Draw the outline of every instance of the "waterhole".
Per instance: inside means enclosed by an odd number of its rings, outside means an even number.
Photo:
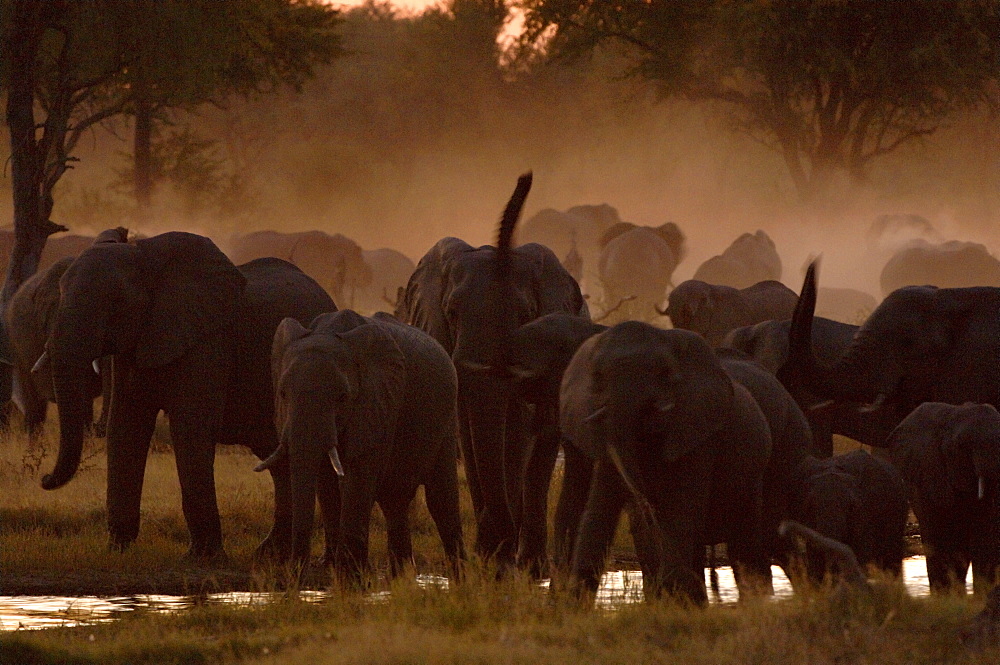
[[[18,630],[81,625],[113,620],[131,612],[139,611],[158,612],[175,612],[199,605],[226,604],[242,606],[271,602],[277,597],[273,593],[230,592],[197,596],[141,595],[120,597],[0,596],[0,630]],[[610,609],[642,601],[642,575],[639,570],[610,571],[603,576],[596,602],[598,606]],[[924,557],[910,557],[903,561],[904,582],[911,596],[921,596],[930,593]],[[738,595],[731,567],[721,567],[717,569],[719,592],[718,596],[708,592],[711,603],[736,603]],[[782,570],[775,566],[772,570],[775,599],[789,598],[793,593],[790,583]],[[437,586],[447,588],[448,579],[420,574],[417,578],[418,584],[425,587]],[[327,593],[320,591],[302,591],[298,596],[308,602],[323,602]],[[371,594],[372,603],[387,599],[388,592]],[[967,585],[970,593],[972,589],[971,579]],[[706,585],[710,584],[706,569]]]

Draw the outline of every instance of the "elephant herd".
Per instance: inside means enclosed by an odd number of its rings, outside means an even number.
[[[257,555],[308,563],[317,500],[325,532],[324,562],[355,581],[367,570],[370,520],[376,502],[385,516],[391,571],[398,574],[412,558],[408,511],[420,485],[454,574],[467,556],[459,513],[459,466],[463,467],[475,515],[475,552],[503,572],[515,567],[555,578],[580,594],[596,591],[621,515],[627,514],[647,598],[670,594],[703,604],[706,547],[725,542],[741,594],[769,593],[772,562],[784,566],[796,583],[821,582],[835,568],[830,541],[849,546],[860,564],[900,575],[909,508],[919,521],[932,591],[963,588],[970,564],[977,593],[992,588],[1000,566],[1000,293],[998,286],[907,286],[891,291],[859,327],[817,316],[817,263],[809,265],[799,296],[780,282],[781,260],[765,232],[747,233],[699,269],[700,278],[672,286],[672,272],[685,255],[684,236],[672,222],[654,228],[629,225],[609,205],[543,211],[527,223],[518,246],[514,231],[532,184],[531,173],[522,175],[503,213],[495,245],[474,247],[453,236],[438,241],[413,268],[391,250],[364,252],[341,234],[259,232],[236,238],[225,253],[206,237],[177,231],[131,240],[123,228],[104,232],[22,285],[5,317],[17,398],[29,430],[38,430],[50,399],[59,405],[60,443],[55,467],[41,485],[54,490],[74,478],[88,429],[108,438],[107,515],[111,544],[124,549],[138,537],[144,469],[155,421],[161,410],[168,418],[193,558],[224,554],[213,469],[216,444],[239,444],[251,449],[274,482],[274,522]],[[636,308],[612,327],[595,322],[580,284],[602,283],[604,296],[658,307],[666,292],[670,330],[643,320]],[[889,450],[886,459],[863,452],[833,456],[833,433]],[[561,450],[564,470],[553,525],[548,523],[548,495]],[[626,278],[657,273],[655,290],[633,291]],[[804,544],[778,535],[783,522],[803,524]],[[106,414],[94,425],[93,398],[103,394]]]

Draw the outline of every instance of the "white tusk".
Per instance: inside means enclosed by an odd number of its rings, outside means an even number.
[[[47,350],[42,353],[33,366],[31,370],[31,374],[36,374],[43,370],[49,363],[50,358]]]
[[[98,360],[94,359],[96,360],[92,361],[92,366],[95,373],[99,376],[100,376],[101,373],[99,367]]]
[[[656,407],[657,411],[661,413],[665,413],[670,411],[676,406],[674,401],[665,402],[667,401],[662,401],[657,403]]]
[[[287,458],[288,450],[287,446],[283,441],[268,458],[256,466],[254,470],[258,473],[271,468],[280,462]]]
[[[807,410],[811,412],[814,411],[825,409],[835,403],[834,400],[825,400],[811,406]]]
[[[590,414],[585,418],[585,422],[591,422],[599,417],[609,408],[605,405],[600,407],[596,409]]]
[[[507,367],[507,371],[513,376],[518,379],[529,379],[535,377],[535,372],[525,367],[518,365]]]
[[[336,445],[329,450],[328,454],[334,469],[336,473],[339,477],[343,477],[345,474],[341,462],[339,458],[338,451]]]
[[[981,500],[983,499],[985,491],[985,480],[983,476],[978,476],[978,499]]]

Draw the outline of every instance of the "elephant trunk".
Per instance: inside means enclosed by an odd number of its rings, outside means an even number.
[[[327,458],[327,450],[336,451],[338,443],[336,421],[332,416],[306,420],[292,424],[286,439],[283,435],[282,445],[289,446],[289,469],[291,486],[293,558],[298,561],[308,561],[310,554],[320,466],[331,462]]]
[[[60,444],[56,465],[52,473],[44,476],[42,480],[42,487],[48,490],[57,489],[70,481],[78,469],[81,458],[85,429],[89,427],[92,411],[92,399],[85,389],[91,380],[92,371],[89,362],[83,363],[66,364],[59,362],[53,369],[53,381],[60,422]]]
[[[59,413],[60,429],[60,445],[56,466],[53,472],[43,477],[42,486],[46,489],[56,489],[70,481],[79,467],[85,430],[91,425],[92,411],[92,395],[87,391],[93,380],[92,362],[100,356],[103,337],[100,321],[90,316],[76,316],[71,308],[67,307],[60,312],[52,337],[50,352],[54,391]]]

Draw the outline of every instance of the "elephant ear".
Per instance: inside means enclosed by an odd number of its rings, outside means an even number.
[[[138,268],[149,289],[151,305],[144,319],[135,349],[135,361],[139,367],[159,367],[176,360],[201,340],[229,324],[235,313],[247,280],[209,238],[182,232],[170,232],[135,242],[139,257]]]
[[[534,294],[538,307],[536,317],[556,312],[564,312],[578,316],[589,317],[589,311],[578,284],[551,250],[541,245],[529,244],[516,248],[516,252],[529,256],[534,264]]]
[[[311,330],[304,328],[295,318],[285,317],[276,329],[273,340],[271,354],[272,384],[276,390],[282,369],[284,353],[289,344],[308,335]]]
[[[587,420],[596,408],[592,398],[593,373],[594,359],[599,342],[604,333],[599,333],[583,342],[570,361],[563,375],[560,390],[560,428],[564,442],[570,444],[592,459],[598,459],[604,456],[603,445],[597,440]]]
[[[393,440],[406,382],[407,363],[403,351],[387,327],[396,324],[368,323],[343,333],[337,333],[337,337],[352,349],[358,381],[357,396],[344,423],[345,459],[356,458],[360,455],[376,452],[387,455]]]
[[[452,288],[452,269],[460,254],[475,250],[469,245],[458,238],[448,237],[439,241],[421,258],[397,304],[397,317],[404,322],[427,332],[451,354],[454,350],[454,339],[443,308]]]
[[[598,243],[600,248],[603,249],[606,245],[619,236],[633,229],[637,228],[636,225],[628,222],[617,222],[607,229],[601,236]]]
[[[678,360],[679,377],[671,380],[676,387],[675,403],[684,407],[670,411],[669,431],[681,435],[662,437],[661,457],[668,463],[676,461],[691,452],[727,425],[737,410],[737,392],[744,392],[725,372],[707,344],[699,335],[685,331],[676,331],[674,336],[687,338],[677,346],[674,357]]]
[[[914,487],[920,495],[937,504],[948,505],[954,500],[952,487],[950,483],[946,449],[952,447],[944,441],[951,436],[943,419],[942,404],[924,403],[918,407],[891,432],[885,443],[889,450],[892,461],[899,471],[908,487]]]

